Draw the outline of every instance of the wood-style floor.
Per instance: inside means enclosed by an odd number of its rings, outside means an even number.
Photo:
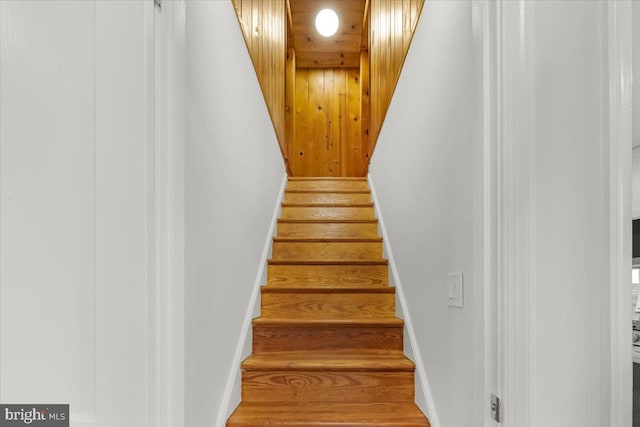
[[[367,182],[362,178],[289,178],[268,270],[268,284],[262,287],[261,316],[253,321],[253,354],[242,363],[242,402],[227,422],[227,427],[372,427],[376,426],[429,427],[429,422],[414,402],[414,364],[403,355],[403,321],[395,316],[395,288],[388,286],[388,262],[383,258],[382,244]]]

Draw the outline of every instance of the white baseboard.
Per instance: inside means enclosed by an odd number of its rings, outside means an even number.
[[[226,421],[230,414],[229,410],[234,389],[239,388],[239,383],[241,380],[240,367],[251,331],[252,321],[254,314],[258,308],[259,301],[258,297],[259,291],[265,277],[267,263],[271,249],[272,239],[275,234],[277,221],[280,213],[280,208],[283,198],[288,176],[285,172],[283,177],[279,193],[275,205],[269,230],[266,237],[262,255],[254,284],[253,290],[245,313],[244,321],[240,336],[237,343],[236,349],[218,413],[215,425],[217,427],[225,427]]]
[[[398,298],[405,323],[405,327],[416,367],[417,379],[417,386],[420,388],[425,401],[416,403],[422,408],[426,408],[426,414],[432,427],[440,427],[440,424],[426,372],[418,345],[411,319],[404,294],[402,285],[392,251],[389,237],[386,230],[381,209],[373,181],[372,176],[369,174],[367,178],[371,190],[372,200],[374,204],[380,230],[383,239],[385,252],[388,259],[389,266],[396,289],[396,294]],[[417,398],[420,393],[416,393]]]

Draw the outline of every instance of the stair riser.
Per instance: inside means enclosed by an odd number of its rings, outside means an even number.
[[[311,327],[289,326],[254,326],[253,331],[253,353],[275,351],[341,351],[355,353],[379,352],[383,351],[391,353],[397,352],[402,354],[403,346],[403,327],[364,327],[342,326],[315,326]]]
[[[277,233],[278,237],[313,238],[371,238],[378,237],[378,223],[288,223],[279,223],[277,227]]]
[[[284,199],[284,203],[313,203],[326,204],[349,203],[371,203],[371,198],[370,193],[305,193],[285,192]]]
[[[394,294],[326,293],[262,293],[261,316],[266,318],[289,319],[344,319],[367,318],[395,318],[395,301]]]
[[[347,220],[370,219],[375,219],[374,214],[374,209],[371,207],[302,207],[282,206],[280,219],[314,220]]]
[[[382,242],[378,241],[372,242],[274,242],[272,258],[276,260],[376,260],[382,259]]]
[[[365,265],[361,266],[339,265],[268,265],[268,287],[325,287],[329,288],[350,287],[366,288],[371,287],[388,287],[388,265]]]
[[[414,377],[413,372],[377,372],[313,371],[256,371],[242,373],[242,401],[251,403],[284,402],[288,403],[305,402],[328,403],[370,403],[374,402],[391,403],[411,403],[414,399]]]
[[[323,191],[329,193],[333,191],[369,191],[368,183],[365,181],[343,181],[321,180],[316,180],[312,181],[289,181],[286,189],[290,191]]]

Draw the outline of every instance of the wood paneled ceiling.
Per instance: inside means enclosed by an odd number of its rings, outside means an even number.
[[[295,50],[297,67],[304,68],[359,67],[361,47],[366,48],[366,36],[363,40],[363,26],[367,0],[289,0],[290,6],[290,23],[292,35],[290,39]],[[318,12],[325,8],[331,8],[336,12],[340,20],[338,31],[333,37],[324,37],[318,33],[315,27],[315,18]]]

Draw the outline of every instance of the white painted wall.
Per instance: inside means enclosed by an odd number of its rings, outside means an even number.
[[[1,403],[70,403],[72,426],[154,426],[154,318],[146,318],[154,299],[153,258],[149,251],[154,242],[148,161],[152,156],[148,106],[147,29],[153,27],[153,6],[146,2],[119,2],[1,1],[0,6],[0,385]]]
[[[633,87],[632,103],[633,111],[633,146],[640,146],[640,3],[636,1],[631,2],[632,12],[632,37],[633,41],[632,45],[633,61],[632,59]]]
[[[512,16],[525,26],[525,33],[505,33],[513,47],[522,34],[526,41],[526,52],[503,59],[516,73],[524,63],[521,77],[527,97],[515,101],[524,107],[503,112],[498,121],[509,127],[524,126],[525,144],[531,194],[515,204],[525,207],[527,230],[503,231],[518,236],[528,235],[530,258],[516,265],[529,265],[530,271],[515,272],[530,278],[530,289],[522,291],[530,316],[526,320],[530,352],[511,354],[527,358],[530,372],[515,372],[502,365],[498,369],[527,381],[528,412],[517,417],[525,422],[513,424],[515,402],[504,402],[508,425],[580,427],[609,425],[608,355],[609,351],[609,286],[602,286],[609,280],[609,211],[607,143],[608,102],[607,3],[584,1],[558,1],[554,2],[524,2],[525,6]],[[474,79],[479,56],[471,29],[471,3],[428,1],[372,160],[371,174],[376,186],[382,210],[439,417],[443,426],[481,425],[473,395],[474,379],[478,378],[473,344],[474,322],[481,307],[481,255],[482,215],[476,196],[482,194],[482,139],[477,129],[479,87]],[[465,273],[465,309],[447,309],[446,273],[458,271]],[[519,168],[518,164],[506,164],[503,157],[501,168]],[[502,75],[505,82],[515,77]],[[520,7],[506,1],[506,7]]]
[[[608,314],[608,299],[603,286],[608,277],[608,222],[609,202],[607,193],[608,169],[603,150],[603,137],[607,131],[606,125],[608,93],[601,88],[607,80],[606,68],[609,59],[605,54],[607,8],[592,1],[563,1],[552,3],[541,2],[532,4],[527,23],[532,26],[535,63],[530,71],[535,93],[530,100],[534,142],[532,181],[534,194],[532,239],[533,248],[531,264],[535,280],[531,303],[531,403],[530,414],[531,426],[560,425],[570,427],[598,427],[608,424],[602,393],[606,383],[602,352],[592,349],[607,349],[610,345],[602,331],[603,321]]]
[[[633,150],[632,159],[632,219],[640,219],[640,148],[636,148],[638,149]]]
[[[186,151],[186,351],[186,426],[212,426],[223,398],[228,373],[238,367],[233,360],[258,270],[274,207],[285,170],[273,128],[231,2],[212,1],[208,2],[187,2],[186,19],[187,140]],[[239,397],[236,392],[232,400],[231,410],[237,404]]]
[[[634,147],[640,147],[640,2],[631,2],[632,10],[632,50],[633,58],[632,67],[633,79],[632,112],[633,121],[632,138]],[[632,188],[633,192],[633,218],[636,219],[640,218],[640,148],[634,149],[633,160],[633,184]]]
[[[477,72],[478,53],[474,49],[471,2],[427,1],[371,162],[370,173],[375,185],[406,300],[441,426],[458,427],[481,425],[474,413],[474,307],[481,276],[475,265],[476,234],[482,225],[474,197],[482,191],[478,177],[481,166],[481,133],[476,125],[479,118]],[[464,309],[456,309],[447,307],[446,275],[462,271],[465,283]]]

